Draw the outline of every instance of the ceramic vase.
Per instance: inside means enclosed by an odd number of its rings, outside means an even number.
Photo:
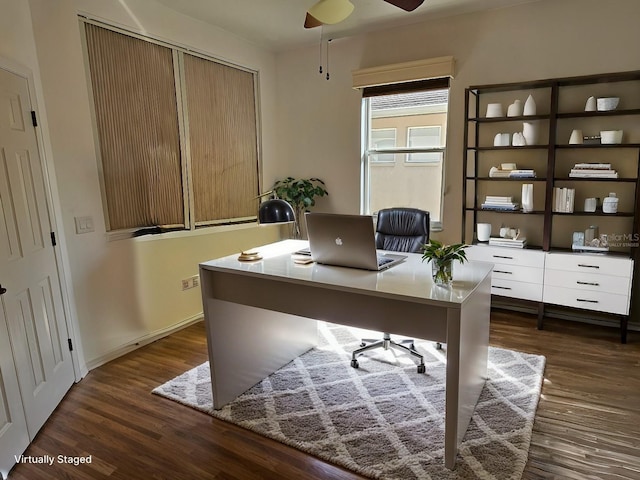
[[[522,187],[521,203],[523,212],[529,212],[533,211],[533,184],[523,184]]]
[[[523,135],[525,139],[526,145],[535,145],[537,142],[538,131],[538,127],[537,122],[523,122]]]
[[[523,106],[521,100],[518,99],[508,106],[507,113],[507,117],[512,117],[521,116],[523,113]]]
[[[534,98],[530,95],[529,95],[524,105],[523,111],[523,115],[527,116],[532,115],[536,115],[536,104]]]

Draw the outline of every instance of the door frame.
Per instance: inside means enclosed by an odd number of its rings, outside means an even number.
[[[76,382],[80,381],[88,372],[79,333],[79,328],[72,283],[71,282],[71,272],[66,240],[62,219],[62,213],[57,186],[53,179],[55,170],[51,155],[46,155],[46,151],[51,151],[51,147],[44,108],[40,109],[38,105],[38,91],[42,92],[42,88],[37,88],[35,78],[31,69],[0,56],[0,68],[25,79],[30,97],[31,108],[36,114],[38,125],[34,128],[37,142],[38,153],[43,173],[46,202],[52,230],[56,233],[56,247],[54,251],[62,299],[63,310],[69,336],[73,345],[73,349],[70,353]]]

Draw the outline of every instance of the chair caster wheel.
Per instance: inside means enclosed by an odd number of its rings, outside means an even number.
[[[415,348],[415,344],[411,343],[413,344],[410,344],[410,349],[415,351],[416,350]]]
[[[351,359],[351,367],[355,368],[359,368],[359,364],[357,360],[353,359],[352,361]]]
[[[438,342],[436,344],[436,349],[438,350],[442,350],[443,346],[442,347],[442,343]]]
[[[426,369],[425,365],[418,365],[417,369],[417,373],[425,373]]]
[[[361,342],[360,345],[360,347],[365,347],[366,345],[366,343],[365,342]]]

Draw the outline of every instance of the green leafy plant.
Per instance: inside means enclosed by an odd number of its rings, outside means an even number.
[[[276,181],[271,189],[277,197],[284,200],[291,204],[295,211],[296,217],[296,237],[300,237],[300,232],[299,223],[305,212],[315,205],[317,197],[322,197],[328,195],[324,182],[320,178],[296,179],[292,177],[286,177],[285,179]]]
[[[461,263],[467,262],[466,252],[463,250],[469,246],[462,243],[449,245],[445,245],[439,241],[431,239],[429,243],[422,246],[422,261],[428,260],[432,262],[432,269],[434,281],[440,285],[449,285],[452,280],[452,265],[453,261],[458,261]]]

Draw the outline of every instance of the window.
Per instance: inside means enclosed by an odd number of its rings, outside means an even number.
[[[365,88],[363,92],[363,146],[363,184],[362,213],[374,214],[382,208],[397,207],[413,207],[429,211],[433,228],[438,228],[441,220],[443,180],[448,104],[448,79],[438,79],[434,85],[431,81],[419,82],[421,87],[404,93],[402,85],[388,86],[381,91]],[[382,132],[395,131],[398,140],[391,146],[389,136],[384,137]],[[388,160],[380,162],[381,156]],[[389,161],[396,160],[390,167]]]
[[[258,151],[254,73],[185,52],[178,48],[101,27],[87,21],[84,25],[88,63],[101,167],[103,198],[108,231],[128,230],[133,231],[150,227],[189,229],[207,225],[255,220],[258,189]]]
[[[371,149],[380,151],[387,150],[393,150],[396,146],[396,128],[387,128],[383,129],[371,129],[371,141],[370,145]],[[373,154],[371,158],[371,162],[395,162],[395,154],[384,154]]]

